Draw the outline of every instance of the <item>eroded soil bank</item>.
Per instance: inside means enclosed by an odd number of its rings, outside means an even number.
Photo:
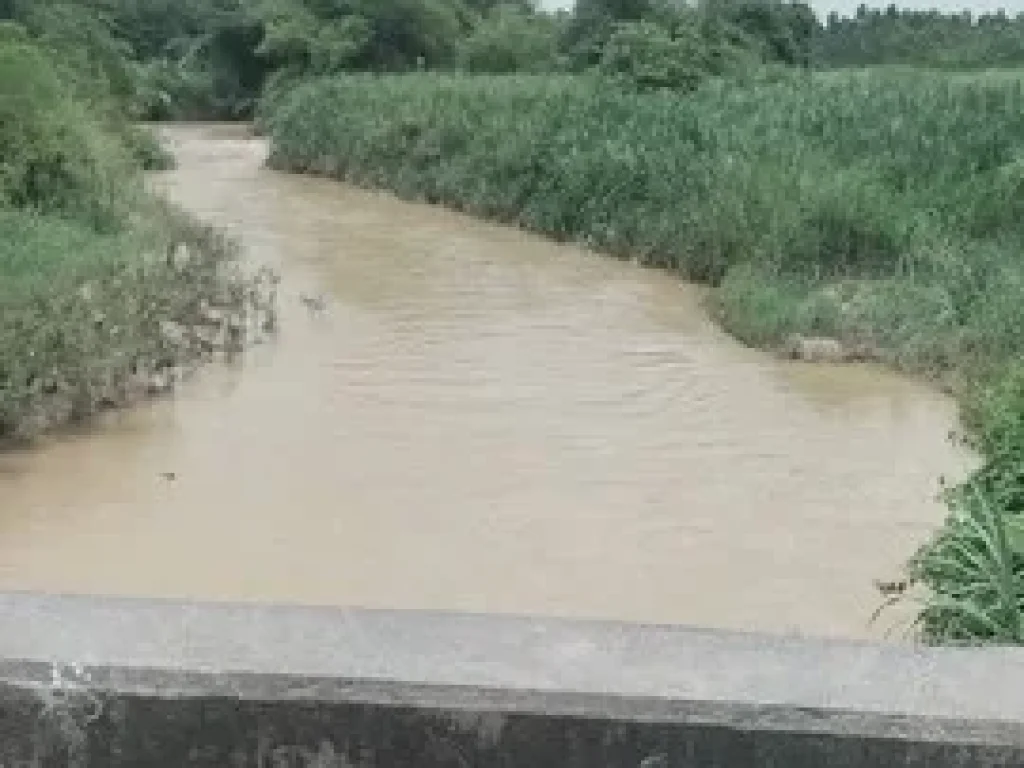
[[[254,259],[280,269],[280,338],[255,348],[233,369],[210,368],[169,398],[112,416],[104,431],[48,441],[33,451],[0,455],[0,588],[553,614],[850,636],[881,636],[867,621],[879,599],[872,580],[892,576],[944,514],[934,497],[939,476],[962,472],[967,459],[946,442],[955,406],[929,389],[871,366],[815,366],[778,361],[737,344],[706,319],[697,290],[672,277],[448,212],[312,178],[289,176],[261,169],[266,145],[237,128],[186,125],[166,128],[180,167],[153,180],[192,212],[240,237]]]

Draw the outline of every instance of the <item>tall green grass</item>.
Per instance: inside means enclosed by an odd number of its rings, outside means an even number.
[[[866,350],[897,367],[933,377],[951,388],[980,415],[974,434],[1003,430],[1006,443],[1024,444],[1019,415],[1024,403],[1005,394],[1024,344],[1024,78],[946,76],[908,71],[776,75],[773,82],[712,82],[693,95],[624,93],[596,80],[570,77],[358,76],[309,81],[275,95],[258,119],[271,138],[272,167],[323,174],[367,186],[387,188],[406,198],[443,204],[672,270],[712,285],[713,310],[728,329],[750,343],[772,347],[792,333],[832,336]],[[948,624],[952,594],[969,572],[938,567],[954,542],[980,546],[964,563],[977,564],[994,555],[992,527],[962,523],[991,513],[1004,523],[1022,513],[997,486],[1021,489],[1020,453],[1000,453],[986,443],[979,503],[967,503],[964,489],[950,497],[952,517],[935,541],[926,543],[910,571],[929,587],[934,610],[922,612],[921,633],[928,641],[1020,639],[985,623]],[[978,602],[979,611],[1003,611],[1021,595],[1022,561],[1002,558],[998,599]]]

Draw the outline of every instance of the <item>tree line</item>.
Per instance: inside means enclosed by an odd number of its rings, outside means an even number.
[[[860,8],[851,19],[832,14],[822,23],[806,3],[783,0],[579,0],[571,11],[544,12],[527,0],[0,0],[0,20],[11,21],[71,52],[83,80],[101,75],[110,89],[124,97],[138,116],[151,118],[248,117],[267,82],[342,72],[397,72],[445,69],[495,74],[601,71],[637,86],[693,89],[706,77],[774,67],[821,68],[891,64],[955,67],[1006,67],[1024,64],[1024,16],[952,14]]]
[[[870,9],[862,4],[852,18],[843,18],[834,12],[828,15],[816,38],[814,55],[823,65],[835,67],[882,65],[906,65],[949,69],[1009,68],[1024,65],[1024,12],[1011,17],[1004,11],[974,15],[969,11],[945,14],[936,11],[900,10],[893,4],[884,9]]]

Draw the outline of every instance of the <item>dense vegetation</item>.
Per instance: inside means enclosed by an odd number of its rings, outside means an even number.
[[[143,165],[161,158],[153,139],[124,120],[117,76],[124,60],[107,60],[102,38],[87,26],[65,23],[64,7],[35,3],[26,28],[9,22],[0,24],[0,439],[26,438],[171,386],[177,369],[201,358],[208,350],[196,341],[209,317],[207,306],[217,306],[243,316],[253,305],[255,286],[232,267],[227,243],[145,192],[140,179]],[[82,35],[77,45],[70,36]]]
[[[250,285],[229,270],[225,244],[143,194],[138,169],[167,162],[149,135],[132,126],[133,119],[260,118],[279,168],[322,173],[461,208],[711,283],[713,309],[726,327],[750,344],[781,347],[796,338],[829,337],[846,349],[937,380],[961,398],[967,439],[984,461],[969,481],[945,490],[950,519],[909,565],[910,594],[923,597],[918,627],[929,642],[1024,642],[1024,81],[1024,17],[860,9],[853,18],[819,21],[805,4],[771,0],[577,0],[573,12],[545,13],[523,0],[0,0],[0,49],[0,433],[30,432],[126,398],[129,383],[194,357],[209,344],[199,329],[209,303],[240,309],[254,298]],[[973,74],[934,70],[1006,70]]]

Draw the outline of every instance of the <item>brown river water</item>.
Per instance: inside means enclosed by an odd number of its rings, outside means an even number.
[[[251,259],[280,269],[282,330],[276,341],[256,347],[241,366],[209,368],[170,398],[110,417],[100,430],[50,439],[33,450],[0,454],[0,589],[565,615],[858,637],[884,634],[867,620],[880,600],[872,581],[889,578],[943,517],[934,497],[939,476],[961,472],[968,461],[945,440],[955,415],[951,402],[924,386],[871,367],[788,364],[737,344],[706,318],[699,290],[670,276],[447,211],[312,178],[278,174],[261,168],[266,146],[237,127],[181,125],[163,128],[179,157],[180,169],[156,177],[153,183],[196,213],[240,236]],[[312,314],[299,296],[322,291],[327,309]]]

